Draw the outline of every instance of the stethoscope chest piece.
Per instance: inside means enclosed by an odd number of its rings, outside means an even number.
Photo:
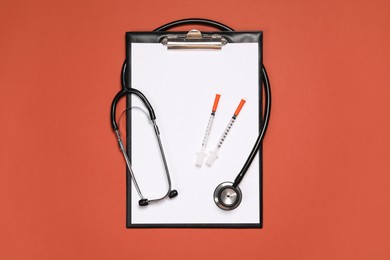
[[[219,185],[216,188],[214,192],[214,201],[218,207],[224,210],[232,210],[239,206],[241,202],[242,198],[242,193],[239,187],[234,187],[232,182],[224,182]]]

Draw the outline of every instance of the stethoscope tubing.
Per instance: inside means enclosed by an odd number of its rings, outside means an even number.
[[[265,68],[263,65],[262,70],[264,82],[264,88],[266,97],[265,100],[265,107],[264,118],[262,123],[262,127],[259,135],[246,161],[241,170],[235,179],[234,184],[233,182],[233,187],[237,187],[240,183],[248,170],[250,166],[257,154],[259,150],[268,126],[270,116],[271,104],[271,89],[269,79]]]

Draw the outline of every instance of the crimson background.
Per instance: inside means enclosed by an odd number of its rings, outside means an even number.
[[[390,191],[389,83],[390,35],[389,1],[381,0],[364,1],[330,0],[326,1],[298,0],[294,1],[264,0],[164,1],[98,1],[36,1],[2,0],[0,4],[0,209],[0,259],[284,259],[390,259],[390,209],[389,205]],[[264,58],[273,88],[272,117],[264,144],[264,229],[125,229],[125,184],[124,163],[109,124],[109,110],[111,99],[120,88],[119,75],[125,52],[124,33],[131,30],[151,30],[170,21],[190,17],[199,17],[217,20],[239,30],[264,30]]]

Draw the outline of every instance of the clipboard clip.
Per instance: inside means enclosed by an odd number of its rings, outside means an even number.
[[[165,36],[161,41],[162,44],[166,46],[168,50],[173,49],[191,49],[214,50],[218,50],[222,49],[222,46],[226,45],[228,42],[226,38],[220,35],[215,34],[209,35],[203,35],[199,30],[193,29],[186,34],[182,34]]]

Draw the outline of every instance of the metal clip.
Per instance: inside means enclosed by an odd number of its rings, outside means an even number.
[[[164,45],[169,49],[199,49],[208,50],[206,49],[215,50],[221,50],[222,46],[226,45],[228,41],[220,35],[215,34],[211,35],[204,35],[198,30],[190,30],[187,34],[183,35],[170,35],[163,38],[161,42]]]

